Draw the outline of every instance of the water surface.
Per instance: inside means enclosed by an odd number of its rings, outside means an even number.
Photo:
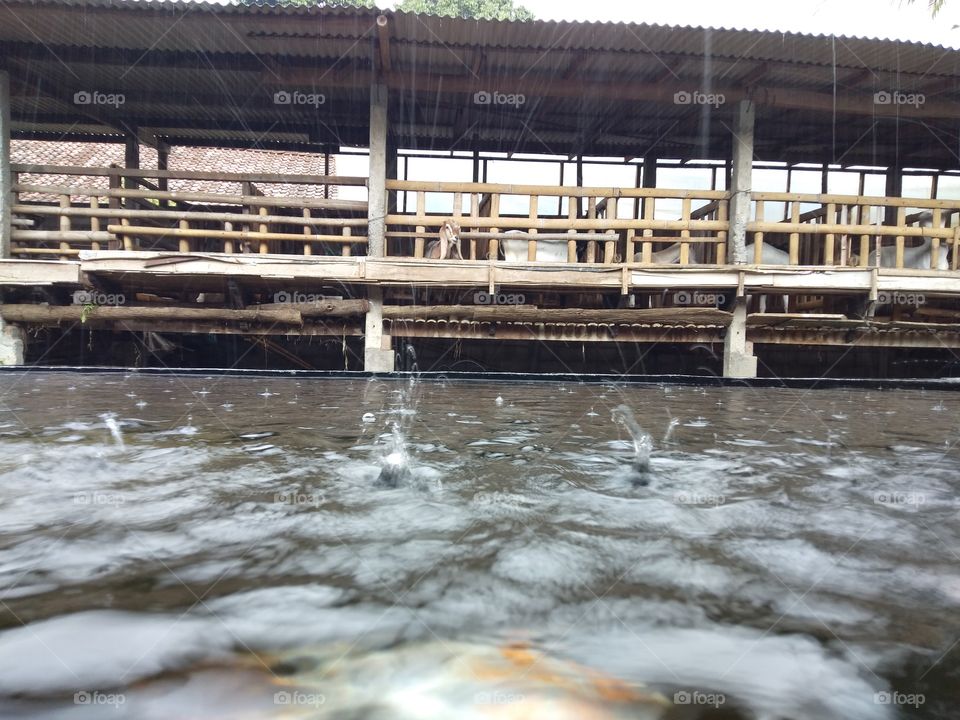
[[[960,534],[958,528],[958,396],[944,392],[519,384],[25,373],[0,375],[0,716],[60,718],[241,717],[273,702],[235,657],[307,647],[315,654],[354,658],[386,648],[436,648],[439,643],[524,643],[627,681],[645,683],[670,698],[699,693],[723,694],[724,708],[679,708],[676,717],[833,718],[954,717],[960,673]],[[625,404],[654,442],[642,483],[632,465],[637,445],[611,411]],[[384,459],[399,451],[410,471],[395,488],[380,482]],[[76,693],[122,694],[106,714]]]

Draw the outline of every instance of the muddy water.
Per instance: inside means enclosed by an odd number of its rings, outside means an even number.
[[[960,397],[951,393],[472,383],[52,374],[0,375],[0,717],[94,718],[263,717],[272,710],[274,678],[261,679],[243,658],[300,648],[362,663],[371,656],[432,672],[443,682],[443,648],[519,642],[629,682],[641,682],[679,703],[675,717],[810,718],[955,717],[960,671],[960,569],[958,415]],[[654,442],[648,472],[640,479],[630,466],[636,445],[610,411],[625,404]],[[385,456],[407,466],[395,489],[380,483]],[[383,697],[397,676],[379,671],[363,690],[372,698]],[[316,717],[348,717],[317,706]],[[390,717],[362,711],[349,717]]]

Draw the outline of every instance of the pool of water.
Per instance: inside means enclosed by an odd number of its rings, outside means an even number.
[[[960,700],[960,575],[958,395],[931,391],[806,390],[566,384],[519,384],[32,373],[0,375],[0,717],[80,718],[281,717],[275,694],[282,681],[261,659],[298,653],[340,664],[341,672],[313,676],[319,700],[304,717],[446,717],[408,698],[399,710],[384,699],[428,676],[446,692],[451,655],[483,655],[485,648],[522,647],[625,683],[642,683],[675,703],[666,716],[771,719],[953,717]],[[612,411],[628,406],[653,445],[646,474],[633,469],[634,441]],[[390,461],[404,465],[395,486],[382,480]]]

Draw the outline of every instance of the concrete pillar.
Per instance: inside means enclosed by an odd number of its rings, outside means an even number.
[[[746,341],[746,329],[747,307],[745,298],[738,298],[734,307],[732,320],[725,336],[723,358],[723,376],[733,378],[753,378],[757,376],[757,359],[753,354],[753,343]]]
[[[9,73],[0,69],[0,258],[9,258],[11,254],[12,232],[12,174],[10,168],[11,109]]]
[[[732,142],[731,202],[729,215],[730,225],[728,252],[728,262],[732,264],[742,264],[747,262],[746,253],[746,227],[749,219],[750,207],[750,195],[752,187],[752,166],[753,158],[755,107],[752,101],[744,100],[738,103],[735,113]]]
[[[0,319],[0,366],[25,365],[25,336],[23,332],[19,327],[7,325]]]
[[[386,189],[387,165],[388,99],[387,87],[382,84],[375,84],[371,86],[370,107],[369,167],[368,190],[368,246],[367,253],[369,257],[384,257],[386,252],[385,221],[387,210],[387,193]],[[391,337],[383,333],[383,320],[382,316],[383,300],[382,288],[370,287],[368,293],[369,307],[365,324],[364,370],[370,372],[394,372],[394,354],[391,347]]]

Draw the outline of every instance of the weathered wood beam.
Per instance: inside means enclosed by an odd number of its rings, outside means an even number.
[[[678,308],[626,309],[542,308],[525,305],[500,305],[406,306],[386,305],[383,309],[384,318],[396,321],[404,319],[458,319],[493,322],[526,322],[634,324],[667,323],[725,326],[729,324],[731,313],[709,308],[682,307]]]
[[[389,20],[386,16],[381,14],[377,18],[376,22],[377,28],[378,64],[380,71],[389,73],[392,69]]]
[[[14,323],[59,324],[67,322],[92,323],[123,321],[146,321],[150,320],[187,322],[196,321],[240,322],[297,326],[303,325],[303,317],[299,311],[291,307],[234,310],[233,309],[100,305],[91,307],[83,305],[56,306],[25,304],[2,304],[0,308],[0,316],[4,321]]]

